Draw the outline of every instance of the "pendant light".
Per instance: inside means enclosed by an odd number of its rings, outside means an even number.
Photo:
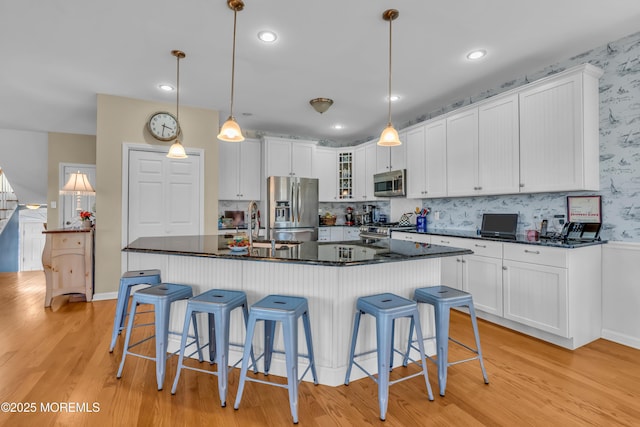
[[[389,22],[389,53],[388,94],[388,123],[386,128],[382,132],[377,144],[381,146],[397,146],[402,144],[399,138],[398,132],[396,130],[393,126],[391,120],[391,93],[392,71],[392,21],[399,17],[399,11],[394,9],[390,9],[383,12],[382,18]]]
[[[244,140],[241,129],[233,115],[234,93],[235,58],[236,38],[236,30],[237,12],[242,11],[244,7],[244,4],[242,0],[228,0],[227,3],[228,7],[234,11],[233,41],[231,79],[231,91],[230,114],[227,120],[221,128],[217,138],[223,141],[230,142],[240,142]]]
[[[178,130],[175,141],[170,148],[168,153],[166,157],[170,158],[179,159],[183,159],[188,157],[183,146],[180,141],[179,138],[181,131],[179,119],[179,68],[180,60],[186,57],[185,53],[179,50],[172,50],[171,54],[176,57],[177,62],[176,83],[176,119]]]

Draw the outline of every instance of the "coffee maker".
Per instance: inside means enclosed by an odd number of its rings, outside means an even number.
[[[355,225],[355,220],[352,207],[347,207],[346,210],[345,221],[345,225],[347,226],[351,226]]]

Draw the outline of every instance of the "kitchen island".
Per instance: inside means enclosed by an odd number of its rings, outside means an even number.
[[[390,292],[410,298],[415,288],[440,284],[440,258],[470,254],[472,250],[387,239],[366,243],[358,241],[340,242],[306,242],[291,244],[278,244],[274,250],[269,242],[258,242],[249,250],[242,252],[230,251],[223,236],[204,236],[144,237],[136,240],[123,249],[128,270],[160,268],[164,282],[180,283],[194,286],[194,295],[213,288],[242,290],[246,293],[250,305],[269,294],[282,294],[306,297],[309,302],[313,343],[319,383],[332,386],[343,384],[346,371],[356,299],[361,296],[385,292]],[[362,321],[357,352],[375,348],[375,320],[367,315]],[[244,338],[243,322],[239,312],[233,312],[230,334],[232,343],[242,343]],[[173,305],[170,325],[173,330],[182,330],[186,302],[180,302]],[[397,320],[396,344],[401,348],[405,347],[409,324],[408,319]],[[432,313],[429,307],[421,307],[424,336],[433,333]],[[271,373],[284,376],[284,358],[274,355]],[[259,353],[263,347],[263,336],[257,334],[253,344]],[[375,354],[362,363],[375,372]],[[232,347],[229,360],[235,362],[242,354]],[[275,345],[282,350],[281,334],[278,328]],[[170,351],[179,347],[177,338],[170,342]],[[303,351],[305,339],[301,335],[299,342]],[[396,365],[402,362],[396,358]]]

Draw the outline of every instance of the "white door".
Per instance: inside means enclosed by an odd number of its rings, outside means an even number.
[[[21,222],[20,227],[20,246],[21,250],[20,259],[20,271],[26,271],[43,270],[42,261],[42,254],[45,242],[44,225],[42,222]]]
[[[78,200],[80,201],[80,210],[95,213],[95,194],[93,195],[59,195],[59,202],[60,208],[59,215],[59,226],[63,228],[68,228],[81,225],[79,217]],[[60,189],[62,189],[68,180],[72,173],[79,172],[86,174],[91,184],[95,190],[96,182],[96,166],[87,164],[63,164],[60,164],[60,177],[59,181]]]
[[[130,150],[129,155],[128,226],[128,242],[132,242],[139,237],[173,235],[200,235],[200,227],[202,207],[200,184],[201,166],[200,156],[191,154],[187,159],[168,159],[164,152]]]

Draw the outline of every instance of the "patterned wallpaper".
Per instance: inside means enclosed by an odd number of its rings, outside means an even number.
[[[584,53],[534,73],[509,82],[473,97],[471,102],[476,102],[507,90],[586,62],[604,69],[604,74],[600,80],[600,170],[601,192],[576,192],[569,195],[601,195],[603,222],[602,237],[609,240],[640,242],[640,32]],[[519,232],[538,226],[542,219],[548,219],[551,225],[554,215],[566,214],[566,193],[544,193],[542,194],[482,197],[423,199],[423,207],[429,207],[432,211],[428,218],[429,227],[441,229],[474,230],[480,225],[483,212],[519,212]],[[434,117],[470,103],[468,98],[429,114],[421,116],[403,127]],[[434,214],[438,210],[441,219],[436,220]]]

